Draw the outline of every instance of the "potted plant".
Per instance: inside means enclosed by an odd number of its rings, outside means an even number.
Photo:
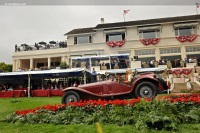
[[[65,61],[61,61],[60,66],[61,69],[65,69],[69,67],[69,66]]]

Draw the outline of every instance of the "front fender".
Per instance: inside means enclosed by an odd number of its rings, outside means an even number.
[[[76,87],[69,87],[64,89],[63,88],[63,92],[70,90],[75,90],[73,89],[77,90],[82,88]]]
[[[87,94],[99,97],[99,96],[101,96],[96,94],[81,88],[77,87],[70,87],[66,88],[62,91],[65,92],[70,91],[74,91],[80,94],[80,93],[85,94]]]

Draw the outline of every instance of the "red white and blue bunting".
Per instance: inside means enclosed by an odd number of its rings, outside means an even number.
[[[191,42],[195,40],[197,36],[196,34],[190,34],[192,35],[184,36],[178,36],[176,37],[178,41],[179,40],[180,42],[184,42],[187,41]]]
[[[124,40],[120,41],[112,41],[106,42],[107,44],[108,45],[112,47],[119,46],[117,47],[122,47],[126,41]]]
[[[185,68],[179,69],[181,68],[177,68],[172,70],[172,74],[179,75],[183,74],[188,75],[191,73],[193,69],[191,68]]]
[[[147,46],[147,45],[151,44],[155,45],[156,44],[160,41],[160,38],[149,38],[147,39],[140,39],[140,40],[143,44]]]

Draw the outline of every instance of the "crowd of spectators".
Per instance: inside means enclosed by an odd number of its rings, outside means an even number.
[[[141,68],[151,68],[158,67],[158,65],[167,65],[167,68],[171,69],[171,68],[186,67],[186,64],[189,63],[196,63],[196,66],[200,65],[197,63],[199,62],[198,58],[195,57],[195,58],[190,57],[189,59],[185,58],[186,59],[179,59],[171,60],[165,59],[167,60],[163,59],[158,61],[152,60],[148,62],[142,62],[141,66],[143,67]]]
[[[53,44],[49,43],[48,44],[44,42],[42,43],[38,42],[40,43],[35,43],[35,45],[33,45],[21,44],[19,47],[16,43],[15,46],[15,52],[23,51],[38,50],[43,49],[47,49],[62,48],[66,48],[67,46],[67,42],[65,41],[66,42],[62,41],[58,42],[58,41],[54,43]]]
[[[33,71],[46,70],[51,70],[47,67],[39,67],[41,68],[34,67],[33,69],[29,68],[30,69],[26,68],[18,68],[17,72],[18,70],[18,72],[29,71]]]
[[[1,85],[0,83],[0,91],[12,91],[13,89],[12,85],[7,84]]]

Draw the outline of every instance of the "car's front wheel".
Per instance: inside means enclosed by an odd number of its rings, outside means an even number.
[[[62,104],[68,104],[70,102],[75,102],[80,100],[80,97],[78,93],[74,91],[71,91],[67,92],[63,95],[62,100]]]
[[[156,96],[157,91],[155,90],[157,90],[155,85],[153,83],[149,82],[142,82],[139,84],[138,85],[135,89],[135,96],[137,97],[146,98],[144,97],[152,98]]]

